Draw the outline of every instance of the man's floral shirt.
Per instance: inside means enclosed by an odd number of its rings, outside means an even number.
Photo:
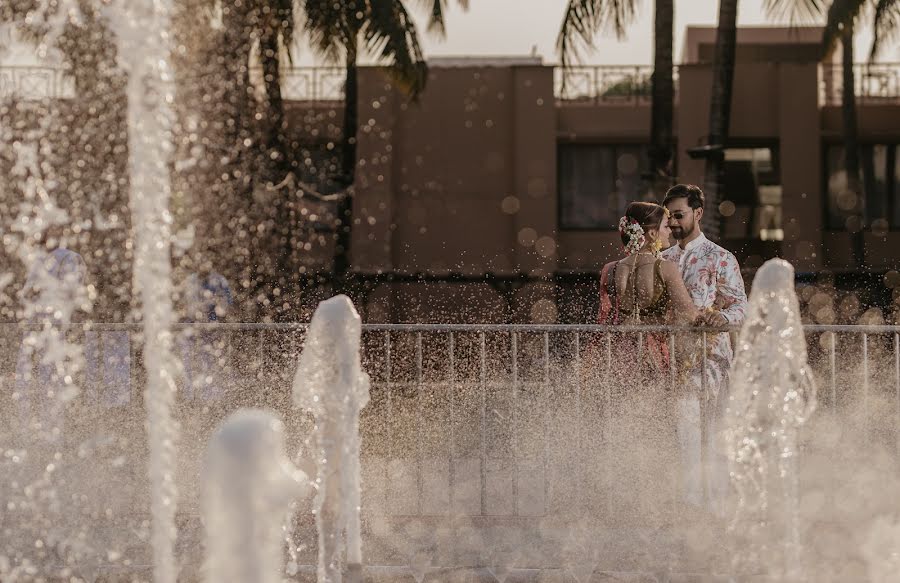
[[[739,265],[733,254],[708,239],[701,233],[699,237],[687,244],[683,250],[678,244],[661,253],[664,258],[679,265],[687,289],[697,307],[701,311],[711,309],[721,312],[730,325],[738,325],[743,322],[747,306],[747,297]],[[708,390],[717,395],[727,383],[728,374],[733,358],[733,351],[728,333],[707,337],[708,357],[707,366]],[[700,383],[701,361],[684,363],[688,377],[693,377],[696,383]]]

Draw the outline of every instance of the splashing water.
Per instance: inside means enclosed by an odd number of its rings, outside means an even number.
[[[423,583],[426,577],[433,567],[434,561],[433,552],[429,549],[418,549],[411,553],[408,561],[410,571],[416,583]]]
[[[169,105],[172,101],[171,77],[168,70],[171,0],[117,0],[93,3],[74,0],[61,0],[52,4],[40,3],[34,10],[46,17],[42,44],[55,47],[71,23],[79,24],[99,14],[108,24],[116,43],[118,66],[128,74],[127,108],[130,202],[136,245],[134,249],[134,284],[141,297],[144,332],[144,358],[148,375],[146,391],[147,427],[149,438],[149,471],[152,488],[152,537],[155,580],[161,583],[175,583],[176,571],[174,554],[176,493],[173,464],[176,429],[170,413],[175,389],[172,371],[170,326],[173,320],[171,298],[169,215],[168,208],[170,188],[169,168],[171,145]],[[47,392],[48,400],[50,431],[58,434],[62,408],[78,392],[72,380],[80,367],[78,349],[66,343],[63,334],[73,306],[82,306],[73,296],[52,301],[56,323],[26,337],[25,345],[42,354],[40,366],[53,370],[54,388]],[[17,253],[26,263],[44,260],[35,244],[51,227],[69,225],[72,219],[59,209],[49,193],[50,184],[42,182],[40,169],[29,163],[29,152],[15,152],[26,200],[20,211],[23,242]],[[35,140],[43,157],[48,156],[49,142],[41,137],[49,132],[43,121]],[[46,496],[54,497],[53,485],[46,486]],[[60,464],[58,452],[48,468]],[[45,283],[43,296],[54,290]],[[52,516],[54,502],[45,504]],[[26,297],[26,320],[31,316]],[[65,281],[56,291],[69,287]],[[46,297],[37,303],[47,304]]]
[[[576,560],[574,563],[567,566],[567,570],[575,579],[579,583],[588,583],[594,572],[595,566],[592,560],[584,558],[586,559]]]
[[[209,583],[278,583],[283,578],[283,541],[282,526],[292,498],[305,496],[309,488],[307,477],[291,464],[285,454],[282,423],[269,413],[257,410],[242,410],[232,414],[220,427],[209,444],[205,482],[204,508],[207,548],[205,580]]]
[[[519,558],[518,550],[514,548],[503,548],[495,551],[491,557],[491,564],[488,568],[488,570],[498,583],[504,583],[511,574]]]
[[[169,171],[172,120],[170,106],[173,100],[172,79],[168,64],[170,54],[168,33],[172,8],[171,0],[122,0],[108,9],[108,17],[118,40],[120,66],[127,72],[129,158],[132,220],[136,235],[136,247],[134,253],[134,280],[141,297],[144,340],[144,356],[148,377],[146,389],[149,471],[152,491],[151,506],[155,582],[174,583],[176,579],[174,550],[177,489],[174,478],[175,445],[177,432],[171,411],[176,393],[171,328],[173,319],[170,251],[172,219],[168,208],[171,189]]]
[[[725,436],[732,480],[738,496],[731,532],[740,539],[733,565],[737,571],[764,572],[771,576],[803,580],[798,511],[797,473],[798,433],[816,407],[816,386],[807,362],[807,348],[802,328],[798,301],[794,288],[794,269],[788,262],[776,259],[769,261],[760,268],[754,280],[747,317],[739,335],[738,349],[733,367],[730,399],[726,415]]]
[[[369,401],[369,376],[362,370],[360,358],[361,320],[348,297],[340,295],[320,303],[311,321],[293,385],[293,396],[296,405],[310,412],[317,420],[314,431],[318,492],[314,504],[319,537],[318,579],[320,583],[338,583],[342,580],[341,565],[342,538],[346,537],[348,571],[358,572],[362,563],[360,520],[359,414]]]

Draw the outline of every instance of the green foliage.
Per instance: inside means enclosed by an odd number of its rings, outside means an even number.
[[[652,83],[650,77],[644,76],[630,76],[611,85],[603,91],[601,96],[605,98],[610,98],[627,97],[631,98],[638,97],[651,97]]]
[[[378,63],[386,66],[400,86],[414,97],[424,89],[427,73],[416,27],[402,0],[347,0],[341,3],[330,0],[304,0],[303,5],[306,31],[316,52],[330,62],[351,66],[361,54],[374,57]],[[432,11],[429,28],[444,32],[443,10],[445,2],[436,0],[429,3]]]
[[[563,66],[567,67],[580,61],[580,50],[593,47],[594,37],[600,32],[611,31],[620,39],[624,37],[627,26],[634,22],[637,8],[637,0],[569,0],[557,40],[557,47]]]

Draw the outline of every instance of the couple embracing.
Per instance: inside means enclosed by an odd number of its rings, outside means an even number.
[[[739,266],[733,254],[706,238],[700,228],[705,202],[702,190],[697,186],[680,184],[668,189],[662,206],[645,202],[632,202],[618,224],[626,256],[605,266],[601,273],[599,323],[609,325],[694,325],[716,327],[741,324],[746,310],[747,298]],[[707,490],[714,511],[722,500],[727,483],[723,460],[712,454],[705,472],[701,470],[701,436],[706,432],[712,445],[718,405],[724,402],[733,352],[728,332],[707,335],[705,356],[699,334],[682,334],[672,356],[667,334],[617,335],[617,361],[635,379],[635,371],[643,383],[665,383],[674,376],[679,386],[673,404],[681,466],[682,492],[687,502],[700,506]],[[701,420],[701,403],[711,412]]]

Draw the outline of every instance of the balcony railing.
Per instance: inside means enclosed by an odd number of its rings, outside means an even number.
[[[651,82],[653,66],[579,66],[566,68],[557,67],[555,71],[555,94],[558,100],[570,103],[640,105],[650,103],[651,95]],[[673,72],[677,89],[678,72],[677,68]]]
[[[66,68],[58,67],[24,66],[2,66],[0,70],[0,99],[16,98],[26,100],[72,98],[75,92],[74,81]],[[336,67],[293,67],[282,70],[282,95],[285,100],[312,102],[336,102],[344,100],[345,69]],[[261,76],[261,69],[254,69],[251,74]]]
[[[0,68],[0,99],[20,99],[28,101],[48,99],[70,98],[74,96],[74,81],[65,68],[59,67],[29,66],[5,66]]]
[[[900,63],[864,63],[854,65],[855,92],[857,101],[862,104],[900,103]],[[843,79],[843,67],[839,64],[823,64],[820,68],[820,104],[825,105],[840,105],[842,101]]]
[[[327,102],[338,102],[344,100],[344,86],[346,75],[345,69],[338,67],[308,66],[304,67],[286,67],[281,70],[281,91],[284,100],[318,103]],[[262,70],[254,67],[251,71],[251,75],[258,75],[261,80]]]
[[[650,103],[653,66],[579,66],[566,69],[557,66],[555,73],[555,94],[558,100],[568,103],[641,105]],[[863,104],[900,103],[900,63],[862,63],[854,66],[854,75],[857,100]],[[842,98],[842,65],[823,64],[820,68],[819,85],[820,105],[840,105]],[[678,71],[676,66],[674,73],[677,93]]]
[[[558,100],[570,103],[639,105],[650,104],[653,66],[579,66],[566,69],[557,66],[555,73],[555,94]],[[0,66],[0,99],[16,98],[27,100],[70,98],[74,96],[74,81],[66,68],[34,66]],[[312,102],[338,102],[344,99],[345,70],[338,67],[286,67],[282,72],[282,95],[285,100]],[[857,99],[862,104],[900,103],[900,63],[855,64],[854,75]],[[829,64],[820,66],[820,104],[825,105],[840,105],[842,97],[842,66]],[[677,93],[678,71],[676,66],[674,74]],[[252,74],[261,75],[261,70],[255,69]]]

